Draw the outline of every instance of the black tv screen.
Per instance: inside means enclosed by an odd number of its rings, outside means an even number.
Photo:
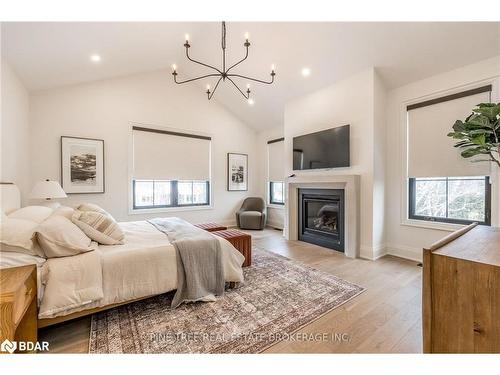
[[[293,138],[293,170],[299,170],[329,168],[350,167],[350,125],[346,125]]]

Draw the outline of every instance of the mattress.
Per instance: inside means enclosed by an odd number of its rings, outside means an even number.
[[[125,222],[119,224],[125,234],[125,245],[99,245],[98,250],[100,257],[102,269],[102,298],[94,301],[90,300],[82,301],[79,306],[69,305],[69,309],[62,309],[59,305],[56,310],[51,306],[43,306],[39,314],[39,318],[49,318],[66,315],[84,310],[128,301],[171,291],[177,289],[177,268],[175,248],[169,241],[166,235],[146,221],[138,221],[134,222]],[[241,266],[244,260],[243,255],[232,246],[227,240],[214,236],[220,241],[221,247],[225,278],[227,282],[243,282],[243,274]],[[66,257],[69,259],[57,258],[57,272],[46,272],[48,279],[44,281],[47,285],[46,292],[56,293],[61,287],[56,285],[62,280],[50,280],[51,274],[64,275],[64,262],[71,262],[73,257]],[[50,259],[46,262],[49,267],[54,267],[56,262]],[[72,265],[68,263],[68,267],[74,267],[74,261]]]

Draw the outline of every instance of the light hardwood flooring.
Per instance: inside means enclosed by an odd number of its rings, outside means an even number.
[[[373,261],[346,258],[342,253],[298,241],[286,241],[279,230],[267,229],[263,231],[246,231],[252,235],[253,246],[275,252],[364,287],[365,292],[304,327],[299,332],[304,334],[301,340],[282,341],[265,351],[271,353],[418,353],[422,353],[421,320],[421,268],[414,262],[389,256]],[[39,330],[39,340],[50,341],[50,353],[87,353],[90,328],[90,317],[85,317],[76,320]],[[343,335],[343,339],[334,340],[317,339],[324,334],[328,337]],[[314,336],[315,340],[309,340]]]

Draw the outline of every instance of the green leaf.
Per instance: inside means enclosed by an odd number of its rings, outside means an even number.
[[[484,134],[480,134],[482,135],[475,136],[471,138],[472,143],[479,145],[484,145],[485,143],[485,136]]]
[[[455,132],[460,132],[465,130],[466,128],[464,124],[461,120],[457,120],[453,126],[454,127],[452,127]]]
[[[493,103],[482,103],[475,105],[480,108],[489,107],[493,107],[497,104]]]
[[[481,114],[485,116],[489,119],[493,121],[496,119],[496,115],[494,113],[494,107],[481,107],[483,108],[478,108],[474,109],[474,112]]]
[[[471,117],[470,117],[468,121],[466,122],[465,126],[470,125],[482,127],[486,127],[490,128],[491,127],[489,118],[486,116],[481,114],[477,114]]]

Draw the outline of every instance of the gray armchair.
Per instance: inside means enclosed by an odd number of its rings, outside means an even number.
[[[249,229],[260,230],[264,229],[266,220],[265,203],[263,199],[259,197],[250,197],[245,199],[239,211],[236,212],[236,219],[238,227],[242,229]]]

